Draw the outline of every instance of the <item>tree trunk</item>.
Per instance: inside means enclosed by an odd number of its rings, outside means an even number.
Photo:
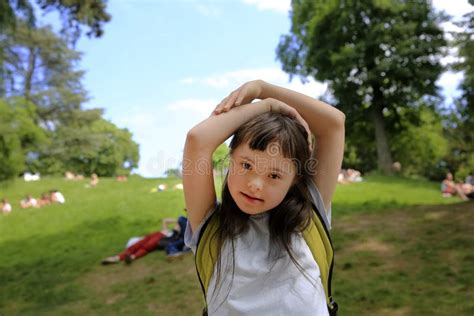
[[[35,48],[30,46],[29,50],[28,63],[28,67],[27,71],[25,75],[24,90],[24,95],[27,100],[31,100],[32,79],[36,66],[36,55]]]
[[[374,97],[374,102],[371,109],[371,114],[375,129],[375,133],[377,153],[377,165],[378,169],[384,173],[389,174],[391,173],[392,159],[390,151],[388,144],[388,141],[383,114],[383,107],[380,102],[381,100]]]

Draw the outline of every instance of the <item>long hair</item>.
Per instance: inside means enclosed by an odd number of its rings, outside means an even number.
[[[311,178],[312,171],[311,156],[306,129],[296,120],[278,113],[270,113],[259,115],[241,126],[234,134],[230,144],[230,156],[239,145],[248,144],[251,150],[264,151],[271,145],[277,144],[283,157],[291,160],[295,167],[296,177],[293,184],[280,204],[269,211],[270,254],[276,254],[283,250],[287,252],[290,258],[300,272],[305,273],[295,258],[291,246],[291,238],[294,233],[302,232],[310,223],[312,212],[307,186]],[[237,236],[245,232],[248,228],[249,215],[240,210],[230,193],[227,181],[229,170],[223,183],[222,196],[222,202],[214,214],[218,219],[218,229],[212,238],[216,238],[219,252],[217,257],[216,284],[215,290],[220,287],[221,273],[221,259],[220,252],[226,240],[232,243],[232,268],[235,266],[234,253],[234,241]],[[232,280],[234,270],[232,269]]]

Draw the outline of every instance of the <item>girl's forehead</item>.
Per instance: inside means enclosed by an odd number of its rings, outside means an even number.
[[[243,144],[236,148],[231,155],[233,159],[240,159],[248,161],[256,164],[256,166],[265,168],[265,167],[273,169],[287,173],[292,173],[294,169],[293,160],[283,156],[279,145],[275,143],[274,145],[270,144],[265,151],[253,150],[247,144]]]
[[[277,143],[273,143],[269,144],[265,150],[263,151],[251,149],[248,144],[249,143],[244,143],[240,145],[233,151],[233,155],[241,155],[243,154],[248,156],[261,157],[265,156],[286,159],[283,155],[281,150],[281,146]]]

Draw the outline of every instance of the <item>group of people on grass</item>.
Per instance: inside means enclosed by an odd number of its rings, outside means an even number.
[[[19,204],[21,209],[34,208],[40,208],[48,205],[57,203],[60,204],[65,204],[65,198],[63,194],[59,191],[55,189],[53,189],[48,192],[43,192],[38,199],[34,198],[31,194],[27,194],[24,199],[20,200]],[[8,214],[13,211],[13,207],[6,198],[2,198],[0,206],[1,212],[4,214]]]
[[[84,176],[81,174],[76,174],[70,171],[66,171],[65,174],[65,178],[66,180],[70,180],[77,181],[84,180]],[[92,173],[90,179],[89,184],[86,185],[86,188],[96,187],[97,186],[99,182],[99,178],[97,174],[96,173]],[[123,181],[121,177],[121,180],[116,180],[119,181]]]
[[[342,169],[339,173],[338,178],[337,180],[339,184],[347,184],[357,182],[362,182],[363,180],[362,176],[360,171],[353,169],[349,168],[347,169]]]
[[[474,199],[474,175],[473,177],[474,172],[472,172],[466,177],[464,182],[455,182],[452,172],[448,172],[445,178],[441,184],[441,190],[443,197],[448,197],[457,196],[463,200]]]

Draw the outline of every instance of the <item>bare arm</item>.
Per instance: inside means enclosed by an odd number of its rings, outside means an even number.
[[[162,221],[162,230],[167,230],[169,229],[169,225],[171,224],[175,224],[177,223],[177,219],[171,218],[164,218]]]

